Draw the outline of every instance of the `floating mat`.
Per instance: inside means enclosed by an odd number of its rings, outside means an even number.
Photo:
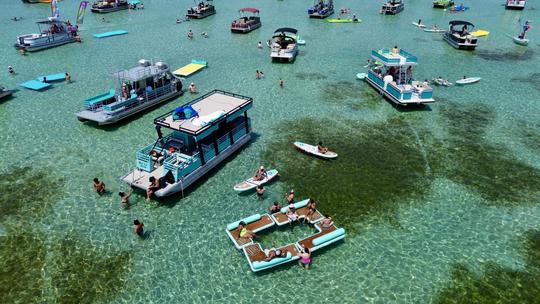
[[[489,35],[490,32],[485,30],[479,30],[475,31],[470,33],[470,34],[475,37],[481,37]]]
[[[173,74],[183,77],[187,77],[197,72],[206,67],[207,67],[207,63],[206,61],[198,60],[191,60],[193,61],[189,64],[174,71]]]
[[[37,77],[37,80],[41,82],[43,82],[45,77],[47,81],[56,81],[65,80],[65,73],[58,73],[56,74],[52,74],[44,76],[41,76]]]
[[[40,90],[48,87],[52,85],[51,84],[42,82],[37,80],[31,80],[21,84],[19,85],[28,89],[35,90]]]
[[[129,31],[121,30],[115,30],[117,31],[113,31],[96,34],[92,35],[96,38],[104,38],[119,35],[127,34],[128,32]]]

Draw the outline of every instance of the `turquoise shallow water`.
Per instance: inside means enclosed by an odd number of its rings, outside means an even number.
[[[488,261],[517,271],[530,270],[521,248],[524,232],[539,228],[540,214],[538,180],[540,166],[538,57],[540,36],[535,28],[529,35],[532,44],[525,48],[514,45],[506,35],[517,31],[516,18],[540,20],[538,10],[508,11],[494,1],[475,1],[470,11],[456,15],[433,9],[427,1],[408,1],[404,12],[396,16],[380,16],[377,12],[380,2],[337,1],[337,7],[351,7],[364,22],[357,24],[332,24],[307,18],[305,11],[312,1],[237,1],[233,4],[217,1],[217,16],[181,24],[174,23],[192,3],[188,1],[147,0],[145,10],[120,12],[101,16],[88,12],[81,30],[83,44],[72,44],[21,57],[11,46],[17,35],[37,30],[33,22],[49,14],[47,5],[24,5],[18,1],[0,2],[0,69],[13,65],[18,74],[10,77],[5,71],[0,81],[11,88],[38,75],[69,71],[76,82],[69,84],[59,83],[43,93],[20,90],[13,99],[0,103],[0,169],[6,178],[16,167],[45,176],[41,178],[17,170],[2,187],[2,205],[23,204],[17,211],[3,210],[0,237],[3,260],[11,256],[33,256],[18,260],[18,271],[30,275],[21,281],[39,281],[33,295],[25,288],[11,290],[12,298],[67,302],[61,295],[72,292],[77,302],[217,302],[280,301],[366,303],[420,303],[440,301],[439,291],[453,283],[452,268],[461,263],[480,277]],[[225,224],[262,211],[290,187],[302,187],[302,179],[286,178],[294,172],[282,171],[282,178],[269,186],[266,198],[259,202],[253,195],[239,196],[231,188],[259,165],[292,148],[281,140],[284,123],[314,119],[321,129],[285,129],[289,135],[327,134],[335,128],[377,140],[376,131],[407,138],[405,145],[421,152],[421,173],[427,178],[417,185],[424,194],[384,199],[386,188],[367,188],[373,201],[381,196],[381,206],[373,205],[374,216],[334,217],[336,224],[354,228],[345,241],[315,255],[313,268],[306,272],[295,264],[259,274],[252,274],[242,254],[234,248],[224,231]],[[115,192],[128,189],[117,178],[131,169],[135,161],[135,151],[156,139],[151,119],[191,99],[188,94],[115,127],[99,128],[79,123],[74,116],[85,98],[110,90],[112,72],[132,66],[140,59],[162,59],[175,69],[199,57],[209,62],[210,67],[191,77],[202,93],[217,88],[254,97],[255,101],[251,115],[257,139],[191,190],[160,203],[146,203],[142,194],[134,193],[130,210],[122,210]],[[442,75],[454,80],[466,75],[484,78],[473,86],[434,89],[438,102],[418,111],[400,111],[355,79],[372,50],[397,45],[417,55],[420,63],[415,72],[419,79]],[[451,19],[466,19],[491,32],[474,53],[458,52],[442,41],[439,35],[423,33],[410,24],[420,18],[427,24],[445,25]],[[294,65],[271,64],[268,50],[255,48],[281,26],[295,26],[306,43]],[[227,27],[243,6],[259,7],[264,27],[247,35],[232,35]],[[377,176],[366,170],[353,177],[329,176],[314,178],[328,185],[335,181],[335,197],[382,174],[390,180],[399,169],[382,167],[385,171]],[[352,144],[352,163],[334,163],[345,170],[366,159],[384,164],[388,159],[363,154],[363,143]],[[310,232],[306,227],[262,238],[268,243],[291,241]],[[136,217],[143,219],[150,236],[142,243],[132,235],[130,222]],[[103,179],[113,194],[98,198],[92,191],[91,180],[95,175]],[[7,238],[25,230],[40,240],[9,247]],[[78,3],[68,0],[61,2],[61,14],[73,20]],[[130,34],[106,39],[93,39],[92,33],[126,29]],[[480,147],[466,148],[463,139],[479,130]],[[490,188],[498,179],[486,172],[495,167],[510,182]],[[465,173],[455,169],[441,169],[446,162],[462,162]],[[503,161],[510,158],[529,169],[521,171]],[[380,143],[380,148],[391,151],[394,141]],[[184,38],[190,28],[196,35],[192,42]],[[257,68],[265,73],[263,80],[254,80]],[[316,167],[320,161],[308,159],[304,165]],[[3,282],[16,279],[3,272],[0,277]],[[23,22],[9,21],[12,16],[24,16]],[[91,264],[111,257],[111,264]],[[278,88],[278,79],[285,79],[285,89]],[[205,30],[211,35],[207,40],[198,35]],[[316,191],[298,196],[324,196]],[[396,181],[384,187],[399,187],[404,184]],[[125,251],[129,259],[113,259]],[[319,201],[320,209],[335,202]],[[35,203],[39,205],[27,211],[25,205]],[[329,145],[340,140],[325,137]],[[103,273],[92,281],[93,271]],[[71,276],[71,283],[57,283]],[[64,238],[74,241],[62,247]],[[313,178],[306,176],[305,183],[313,183]],[[383,200],[394,208],[383,208]],[[27,193],[11,193],[24,188]]]

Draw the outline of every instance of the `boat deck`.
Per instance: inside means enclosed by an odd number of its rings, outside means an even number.
[[[310,250],[313,246],[314,248],[313,241],[313,240],[324,235],[336,230],[338,228],[334,225],[328,228],[322,228],[321,224],[316,224],[317,230],[319,230],[319,232],[312,235],[298,242],[299,245],[305,248],[309,248]]]
[[[200,118],[221,111],[224,113],[223,117],[227,116],[241,109],[251,102],[251,99],[243,96],[232,94],[227,94],[224,92],[216,90],[204,96],[200,99],[194,101],[191,105],[198,113]],[[204,130],[213,124],[210,123],[201,125],[195,124],[193,119],[183,120],[174,120],[171,112],[164,116],[156,119],[155,123],[172,129],[193,134],[197,134]]]

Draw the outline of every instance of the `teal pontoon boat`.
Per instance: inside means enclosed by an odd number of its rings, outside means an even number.
[[[382,66],[377,66],[373,67],[368,71],[368,75],[365,79],[367,82],[393,102],[398,105],[421,104],[434,102],[433,95],[433,91],[426,81],[418,81],[413,79],[413,67],[417,65],[417,57],[409,53],[402,49],[394,48],[392,50],[388,49],[384,49],[377,51],[372,51],[371,56],[375,61],[382,63]]]
[[[251,125],[247,113],[253,102],[252,98],[219,90],[214,90],[178,108],[159,117],[154,120],[157,132],[157,140],[141,149],[136,154],[136,168],[120,178],[133,187],[146,190],[150,187],[150,178],[159,180],[159,187],[153,193],[158,197],[165,197],[182,191],[199,179],[208,172],[249,142],[251,138]],[[162,129],[168,130],[171,132],[163,136]]]

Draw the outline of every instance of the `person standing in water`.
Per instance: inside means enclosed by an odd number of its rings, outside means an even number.
[[[280,79],[279,80],[279,85],[282,89],[284,86],[284,80]]]
[[[142,241],[144,238],[144,223],[141,221],[137,219],[136,218],[133,222],[134,226],[134,233],[139,236],[139,237]]]
[[[192,38],[193,40],[193,34],[192,30],[189,30],[187,34],[187,38],[191,40]]]
[[[257,46],[259,49],[263,49],[261,48],[263,47],[261,41],[259,41]]]
[[[71,76],[67,71],[65,74],[65,78],[68,83],[71,83]]]
[[[196,88],[195,84],[193,82],[189,85],[189,89],[190,93],[194,94],[197,91]]]
[[[13,67],[12,66],[8,66],[8,70],[9,74],[13,74],[11,75],[15,74],[15,71]]]
[[[124,193],[126,192],[120,192],[118,193],[121,199],[122,206],[125,210],[126,209],[128,208],[130,204],[129,199],[133,191],[132,188],[129,193],[129,194]]]
[[[104,194],[105,192],[105,184],[97,178],[94,178],[93,181],[93,185],[94,191],[95,191],[100,195]]]

